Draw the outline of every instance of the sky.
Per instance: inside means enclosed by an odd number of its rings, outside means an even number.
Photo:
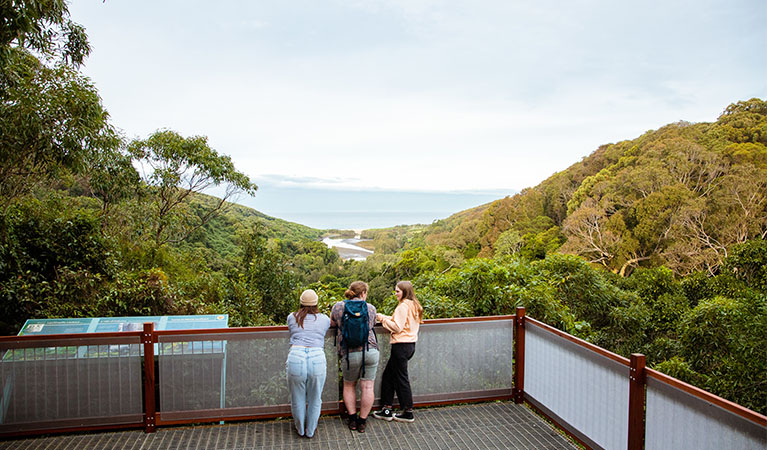
[[[675,121],[714,122],[729,103],[756,97],[767,98],[767,5],[764,0],[649,0],[641,2],[606,0],[531,1],[501,0],[444,1],[428,0],[265,0],[255,1],[75,0],[69,5],[72,19],[86,27],[93,50],[82,72],[93,80],[113,121],[127,138],[144,138],[158,129],[172,129],[184,135],[206,135],[212,148],[233,158],[236,167],[259,185],[274,187],[419,191],[514,192],[536,184],[577,162],[603,144],[626,140]]]

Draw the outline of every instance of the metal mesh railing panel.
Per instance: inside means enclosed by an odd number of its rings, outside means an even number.
[[[214,417],[233,415],[257,415],[263,413],[289,412],[289,393],[286,380],[285,362],[289,351],[289,331],[248,332],[221,334],[211,341],[211,336],[179,335],[160,336],[158,349],[159,409],[160,413],[189,411],[218,410],[210,414]],[[333,345],[333,334],[329,332],[325,342],[325,351],[328,364],[328,373],[322,397],[324,402],[336,402],[339,397],[337,361]],[[184,419],[184,415],[174,415],[174,419]],[[207,416],[191,414],[196,418],[202,419]]]
[[[747,449],[762,450],[767,448],[767,428],[732,413],[704,400],[661,381],[647,377],[645,444],[647,450],[672,448],[681,450],[688,449],[700,450],[707,449]]]
[[[628,378],[629,368],[539,327],[529,324],[525,329],[525,394],[562,420],[567,425],[605,449],[626,449],[628,439]]]
[[[512,382],[513,319],[501,320],[440,323],[426,323],[421,325],[415,353],[408,366],[409,376],[415,402],[470,400],[476,398],[511,394]],[[375,383],[376,397],[380,395],[381,377],[390,354],[389,333],[377,328],[381,357]]]
[[[142,359],[137,337],[134,344],[111,344],[108,338],[97,339],[88,338],[89,345],[69,345],[48,343],[46,347],[28,347],[0,349],[0,432],[14,432],[76,427],[81,426],[134,424],[143,422],[142,384]]]

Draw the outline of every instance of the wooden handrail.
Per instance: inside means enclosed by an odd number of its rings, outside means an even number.
[[[667,384],[700,399],[711,403],[739,416],[749,420],[761,426],[767,427],[767,417],[740,405],[715,395],[709,392],[689,384],[653,369],[647,368],[645,370],[647,376],[656,380]]]
[[[527,317],[526,322],[563,338],[577,345],[585,348],[626,366],[630,366],[630,361],[626,358],[595,345],[584,340],[571,335],[565,332],[543,323],[537,320]]]

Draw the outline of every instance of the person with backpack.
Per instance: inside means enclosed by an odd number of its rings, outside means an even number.
[[[365,432],[366,422],[374,400],[374,382],[377,370],[379,357],[378,346],[374,330],[376,311],[375,307],[366,302],[368,286],[364,281],[354,281],[345,293],[346,300],[338,302],[331,309],[331,323],[338,330],[336,340],[343,377],[343,398],[347,413],[346,419],[348,427],[361,433]],[[359,415],[356,411],[356,387],[359,380],[361,394]]]
[[[399,303],[392,316],[377,314],[377,319],[385,329],[391,332],[391,354],[382,375],[381,394],[382,409],[373,413],[375,418],[387,421],[414,422],[413,404],[412,393],[408,372],[408,362],[414,355],[420,325],[423,320],[423,308],[415,296],[413,285],[410,281],[400,281],[395,287],[395,294]],[[399,401],[402,411],[396,414],[392,412],[393,401],[395,392]]]
[[[286,363],[287,378],[291,400],[291,410],[294,422],[298,435],[312,438],[316,430],[320,414],[322,401],[321,397],[327,374],[327,364],[324,349],[325,336],[330,326],[330,320],[327,315],[319,313],[318,306],[318,296],[314,290],[309,289],[300,294],[300,308],[288,316],[287,322],[290,333],[290,349]]]

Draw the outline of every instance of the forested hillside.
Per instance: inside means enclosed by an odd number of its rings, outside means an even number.
[[[680,276],[703,270],[713,275],[721,265],[731,246],[752,239],[764,239],[767,234],[767,103],[757,98],[729,105],[715,123],[674,123],[631,140],[602,146],[580,162],[517,195],[496,201],[479,211],[469,210],[434,224],[423,234],[427,244],[455,247],[470,255],[478,250],[480,256],[521,253],[540,257],[553,250],[579,255],[623,276],[637,267],[667,266]]]
[[[325,313],[353,280],[362,279],[370,284],[369,300],[386,314],[395,308],[393,288],[397,280],[412,279],[428,318],[507,314],[524,305],[532,316],[625,356],[634,352],[645,353],[649,365],[765,414],[767,409],[767,101],[755,99],[730,104],[715,123],[675,123],[628,141],[603,146],[574,166],[515,196],[465,211],[428,226],[408,226],[366,231],[377,252],[365,261],[341,261],[336,253],[317,240],[320,231],[265,216],[227,201],[239,195],[258,195],[255,184],[202,136],[183,136],[171,130],[159,130],[144,138],[128,139],[117,132],[93,84],[78,71],[90,50],[83,28],[69,19],[65,1],[33,7],[24,2],[1,9],[7,29],[0,30],[0,332],[14,335],[27,318],[228,313],[231,326],[281,324],[297,304],[298,294],[308,286],[317,290]],[[201,194],[215,185],[226,192],[223,199]]]

